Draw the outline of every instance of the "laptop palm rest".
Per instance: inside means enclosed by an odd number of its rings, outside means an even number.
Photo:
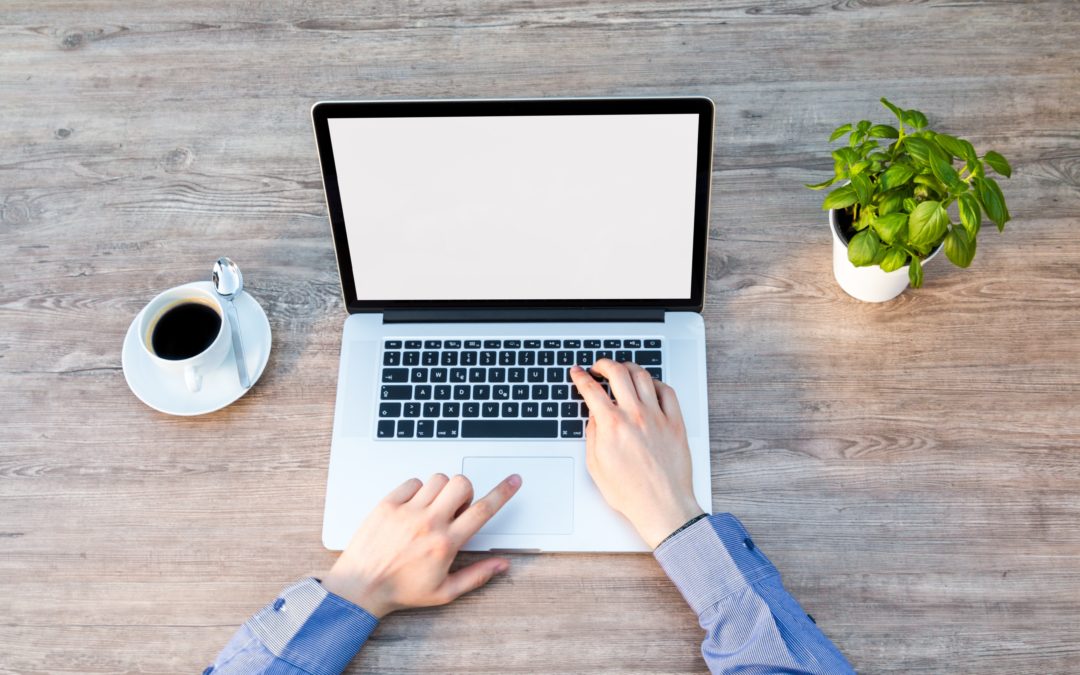
[[[480,530],[479,534],[546,534],[553,535],[573,533],[574,479],[574,459],[570,457],[464,457],[461,471],[473,483],[476,499],[483,497],[502,480],[515,472],[522,477],[522,484],[517,494]]]

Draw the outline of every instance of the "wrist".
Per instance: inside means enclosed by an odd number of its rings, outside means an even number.
[[[694,499],[677,504],[656,513],[657,517],[654,522],[643,528],[639,528],[639,532],[650,548],[655,549],[674,532],[691,520],[705,513]]]
[[[321,581],[322,586],[328,591],[358,606],[376,618],[380,620],[394,610],[379,598],[379,594],[374,586],[352,575],[340,573],[332,569]]]

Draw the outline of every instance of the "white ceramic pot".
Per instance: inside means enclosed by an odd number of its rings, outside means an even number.
[[[909,285],[909,265],[891,272],[885,272],[878,265],[857,267],[848,260],[847,245],[838,230],[837,210],[830,210],[829,218],[833,241],[833,265],[834,275],[841,288],[852,297],[867,302],[882,302],[890,300],[901,294]],[[940,246],[921,262],[924,265],[936,256],[941,249]]]

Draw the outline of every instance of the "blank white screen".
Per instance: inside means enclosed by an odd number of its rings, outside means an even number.
[[[690,298],[699,116],[691,114],[391,118],[345,118],[328,120],[358,300],[513,300]]]

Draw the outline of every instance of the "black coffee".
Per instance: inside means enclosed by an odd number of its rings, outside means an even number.
[[[151,345],[154,352],[159,357],[170,360],[182,360],[199,354],[209,347],[217,336],[221,326],[221,316],[212,308],[204,304],[193,302],[187,302],[173,307],[162,315],[152,330]]]

